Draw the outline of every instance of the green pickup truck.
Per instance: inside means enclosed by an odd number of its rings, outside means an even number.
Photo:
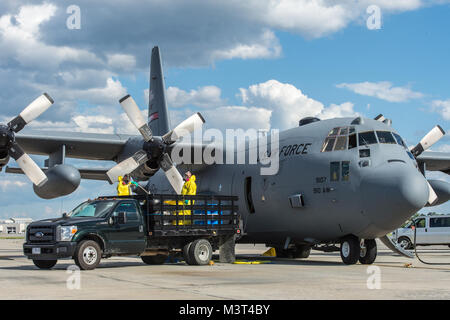
[[[234,262],[234,242],[241,234],[241,222],[236,205],[238,198],[233,196],[217,196],[209,195],[185,196],[161,195],[145,195],[122,197],[104,197],[86,201],[60,218],[37,221],[30,224],[27,229],[26,240],[23,246],[24,253],[39,269],[52,269],[56,264],[58,259],[73,258],[76,264],[83,270],[92,270],[98,266],[101,259],[116,256],[140,256],[145,264],[163,264],[169,256],[182,255],[187,264],[194,265],[207,265],[211,259],[214,250],[220,250],[220,260],[224,262]]]

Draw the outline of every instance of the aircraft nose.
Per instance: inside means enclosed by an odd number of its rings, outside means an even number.
[[[376,227],[390,231],[398,227],[412,215],[419,210],[424,207],[428,200],[429,191],[426,180],[422,174],[416,169],[412,167],[408,167],[401,163],[392,163],[382,168],[376,169],[363,179],[361,183],[361,188],[363,197],[363,211],[369,218]]]

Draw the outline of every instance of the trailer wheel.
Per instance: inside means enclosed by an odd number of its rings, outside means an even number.
[[[142,261],[146,264],[151,265],[162,265],[167,260],[168,256],[167,255],[163,255],[159,254],[158,255],[152,256],[141,256]]]
[[[208,265],[212,257],[212,253],[213,253],[212,247],[209,241],[205,239],[198,239],[191,244],[189,248],[189,253],[190,261],[195,265]]]
[[[341,258],[344,264],[350,265],[355,264],[357,263],[360,256],[360,252],[361,250],[359,241],[357,237],[355,236],[348,236],[344,238],[343,238],[341,242],[340,251]]]
[[[33,263],[40,269],[51,269],[57,264],[57,260],[33,260]]]
[[[96,268],[99,264],[102,256],[102,251],[100,245],[96,242],[92,240],[84,240],[79,243],[75,252],[74,259],[77,266],[82,270],[92,270]]]
[[[192,244],[192,242],[188,242],[183,248],[183,257],[185,261],[188,265],[194,265],[193,261],[191,259],[189,251],[190,247]]]

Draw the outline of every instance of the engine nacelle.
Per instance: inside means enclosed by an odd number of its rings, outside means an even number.
[[[81,176],[79,171],[75,167],[65,164],[57,165],[49,169],[45,172],[47,176],[48,180],[43,186],[39,187],[33,184],[34,191],[38,196],[44,199],[52,199],[71,194],[73,192],[77,189],[80,184],[81,180]]]
[[[0,171],[2,171],[3,167],[8,164],[10,157],[8,154],[8,151],[5,150],[5,151],[0,150]]]

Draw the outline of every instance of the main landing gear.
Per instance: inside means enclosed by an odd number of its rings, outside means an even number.
[[[362,264],[371,264],[375,261],[377,254],[377,247],[376,243],[374,239],[365,239],[364,241],[360,241],[356,236],[350,235],[345,237],[341,240],[340,253],[343,263],[348,265],[355,264],[359,261]]]

